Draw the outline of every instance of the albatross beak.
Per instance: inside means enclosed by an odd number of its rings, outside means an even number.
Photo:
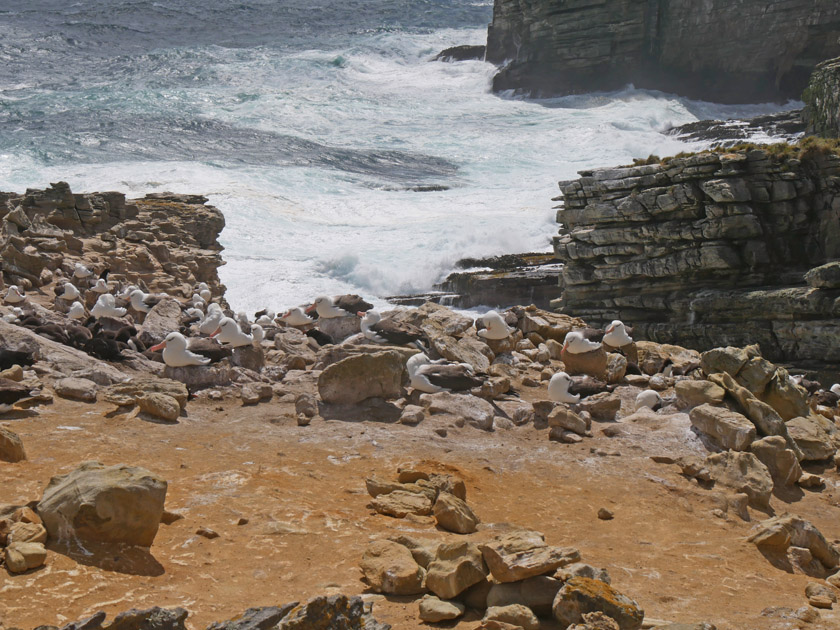
[[[367,315],[362,311],[358,311],[357,314],[358,317],[363,318]]]
[[[216,336],[221,333],[221,328],[219,328],[209,336],[212,338]]]
[[[606,329],[605,334],[606,334],[610,333],[614,331],[615,328],[616,327],[611,325]]]
[[[154,352],[162,349],[166,347],[166,341],[162,342],[149,348],[150,351]]]
[[[307,313],[307,314],[312,312],[315,310],[316,306],[317,305],[313,304],[311,305],[305,309],[305,313]]]

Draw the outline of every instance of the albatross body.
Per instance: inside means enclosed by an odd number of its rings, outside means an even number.
[[[211,336],[216,338],[221,343],[231,347],[240,347],[248,345],[252,345],[254,340],[252,336],[242,332],[236,321],[228,317],[223,317],[221,320],[217,329]]]
[[[566,335],[562,349],[564,351],[573,354],[582,354],[598,350],[602,347],[601,343],[593,342],[588,340],[579,332],[571,332]]]
[[[405,345],[426,340],[426,334],[419,328],[410,324],[395,321],[389,318],[384,320],[377,310],[370,310],[365,313],[360,311],[356,314],[361,318],[361,330],[366,338],[377,343],[395,345]]]
[[[90,312],[92,316],[98,319],[105,317],[119,318],[125,316],[127,312],[126,308],[117,307],[116,304],[115,296],[107,293],[100,296]]]
[[[409,358],[406,364],[411,387],[425,393],[436,393],[448,391],[462,391],[480,387],[484,381],[476,375],[472,367],[465,363],[451,363],[444,360],[431,361],[423,352]]]
[[[293,307],[281,316],[277,317],[277,319],[285,323],[286,325],[294,327],[305,326],[314,322],[315,320],[304,313],[303,309],[299,307]]]
[[[4,297],[4,302],[8,304],[18,304],[22,303],[26,300],[25,293],[19,289],[16,285],[10,285]]]
[[[80,297],[80,292],[73,284],[68,282],[63,285],[63,292],[57,296],[61,299],[68,301],[74,301]]]
[[[548,394],[551,401],[568,404],[577,404],[580,400],[580,394],[571,394],[569,391],[572,381],[571,377],[565,372],[561,371],[554,374],[549,381]]]
[[[178,332],[170,332],[162,342],[148,349],[151,351],[163,350],[162,356],[165,364],[171,367],[181,367],[203,365],[210,363],[210,358],[199,355],[191,352],[187,349],[188,343],[185,337]]]
[[[491,310],[484,314],[481,318],[485,328],[478,331],[478,336],[491,340],[502,340],[508,338],[513,331],[497,311]]]
[[[626,330],[624,323],[619,320],[614,320],[606,330],[606,332],[603,338],[603,342],[614,348],[620,348],[633,342],[633,340],[629,335]]]

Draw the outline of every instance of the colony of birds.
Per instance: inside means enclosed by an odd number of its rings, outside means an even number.
[[[166,369],[155,372],[185,383],[191,397],[207,386],[202,376],[222,364],[233,362],[265,386],[298,372],[317,372],[319,401],[309,390],[296,393],[297,424],[306,425],[328,404],[374,405],[377,399],[397,400],[402,424],[417,424],[427,414],[443,414],[459,426],[471,425],[485,430],[529,423],[549,430],[549,440],[572,445],[592,436],[593,422],[611,422],[642,422],[690,411],[690,424],[712,454],[705,459],[660,457],[662,463],[677,465],[686,477],[728,489],[733,512],[744,506],[767,507],[772,490],[791,485],[816,489],[826,486],[826,477],[805,472],[799,463],[832,461],[840,442],[837,424],[840,384],[828,389],[764,360],[757,348],[717,348],[704,353],[636,340],[631,329],[618,319],[602,330],[587,327],[581,320],[528,307],[486,312],[474,320],[435,304],[381,313],[359,295],[322,296],[279,313],[265,309],[250,316],[230,310],[222,295],[213,295],[207,284],[198,283],[189,299],[147,293],[142,287],[111,280],[107,269],[93,271],[78,261],[70,274],[58,275],[51,299],[44,288],[34,296],[13,285],[3,288],[2,322],[116,365],[140,357]],[[579,630],[640,628],[644,615],[637,603],[608,586],[609,578],[579,561],[580,555],[548,546],[541,534],[503,536],[496,543],[434,546],[420,553],[410,540],[370,546],[361,565],[371,590],[387,594],[422,594],[420,618],[431,623],[461,617],[466,605],[488,608],[483,628],[538,627],[540,614]],[[417,471],[401,474],[400,483],[368,482],[376,511],[393,516],[434,514],[443,530],[469,535],[479,523],[455,482]],[[801,519],[768,523],[754,542],[779,551],[810,549],[820,568],[799,562],[802,571],[840,585],[840,554],[814,526]],[[0,353],[0,415],[33,399],[31,388],[19,385],[21,371],[44,359],[26,348],[4,347]],[[10,571],[26,573],[47,561],[42,544],[49,531],[45,520],[42,540],[7,544],[5,562]],[[537,577],[541,591],[555,589],[534,611],[490,612],[492,600],[519,607],[520,600],[492,596],[515,586],[524,602]],[[284,356],[283,370],[264,369],[266,350],[283,347],[292,334],[314,358]],[[812,607],[832,608],[831,598],[823,591],[807,596]],[[234,374],[221,383],[233,389],[245,383]],[[175,403],[175,419],[188,401],[185,395]],[[462,567],[470,564],[472,578],[462,579]],[[789,533],[780,545],[779,528]],[[485,590],[475,605],[477,586]],[[178,317],[160,315],[174,308]]]

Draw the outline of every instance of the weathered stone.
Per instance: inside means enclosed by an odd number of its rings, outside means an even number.
[[[242,387],[240,397],[244,405],[253,405],[261,402],[270,400],[273,396],[274,392],[270,384],[266,383],[248,383]]]
[[[803,460],[810,461],[820,461],[834,457],[837,448],[834,442],[838,435],[838,431],[835,425],[820,415],[815,414],[804,417],[794,418],[786,423],[788,432],[802,453]]]
[[[182,383],[193,391],[202,389],[229,386],[232,381],[232,372],[230,366],[223,364],[210,364],[212,365],[197,366],[175,367],[166,366],[162,375],[168,379]]]
[[[481,552],[475,544],[467,542],[445,543],[439,546],[434,560],[427,569],[426,582],[426,587],[441,599],[452,599],[469,587],[485,579],[487,572]]]
[[[18,543],[46,543],[47,539],[47,532],[43,525],[39,523],[16,522],[12,524],[9,532],[7,536],[7,544]]]
[[[583,438],[578,434],[567,430],[561,427],[552,427],[549,432],[549,440],[566,444],[576,444],[582,442]]]
[[[562,624],[569,625],[581,622],[584,614],[592,612],[603,612],[615,620],[621,630],[638,630],[642,625],[644,614],[635,601],[620,593],[604,582],[583,577],[574,577],[565,583],[556,596],[553,606],[553,616]]]
[[[564,582],[547,576],[537,576],[520,581],[505,583],[493,583],[486,597],[486,607],[505,606],[513,604],[520,604],[529,608],[540,616],[550,616],[554,599]]]
[[[26,455],[23,443],[19,436],[14,432],[0,425],[0,461],[12,462],[12,463],[26,460]]]
[[[146,314],[142,324],[139,328],[138,338],[146,347],[161,343],[168,334],[181,328],[182,311],[180,303],[173,298],[164,297]]]
[[[47,553],[43,543],[35,542],[16,542],[8,545],[4,551],[4,557],[6,568],[12,573],[22,573],[28,570],[40,567],[46,562]]]
[[[701,367],[704,373],[708,376],[718,373],[726,373],[733,377],[737,375],[750,358],[748,353],[744,348],[728,347],[723,348],[715,348],[701,354]]]
[[[599,569],[584,563],[575,563],[559,569],[555,575],[559,579],[566,581],[574,577],[584,577],[603,581],[608,584],[611,584],[611,579],[606,569]]]
[[[86,402],[95,402],[97,397],[97,384],[90,380],[82,378],[75,378],[69,377],[58,380],[54,385],[54,389],[57,395],[64,398]]]
[[[749,537],[748,541],[760,547],[783,554],[791,547],[805,548],[827,569],[831,570],[840,566],[840,553],[822,534],[813,524],[798,517],[786,514],[763,521],[758,531]]]
[[[362,598],[357,596],[351,597],[344,595],[334,595],[317,597],[295,607],[271,630],[332,630],[336,629],[359,630],[392,630],[390,625],[377,622],[372,616],[370,605],[366,605]]]
[[[675,391],[681,408],[692,408],[703,404],[718,405],[722,404],[724,398],[726,393],[724,389],[710,381],[704,380],[684,380],[678,381],[675,385]]]
[[[154,540],[163,514],[167,483],[154,474],[142,468],[120,465],[107,467],[97,462],[86,462],[70,473],[52,478],[38,506],[38,511],[51,538],[67,541],[117,542],[148,547]]]
[[[613,393],[603,392],[588,397],[580,401],[577,407],[579,412],[588,412],[594,420],[609,422],[614,421],[621,406],[621,400],[619,396]]]
[[[804,278],[808,285],[816,289],[840,289],[840,262],[834,261],[811,269],[805,274]]]
[[[299,605],[299,602],[293,602],[285,604],[281,607],[268,607],[250,608],[240,615],[231,620],[211,624],[206,630],[266,630],[270,628],[274,628],[288,613]]]
[[[712,480],[717,484],[748,495],[751,505],[760,508],[768,508],[773,486],[773,481],[767,468],[751,453],[728,451],[723,453],[714,454],[706,458],[705,465],[708,469]]]
[[[351,356],[327,367],[321,373],[318,379],[318,390],[321,398],[325,403],[342,404],[355,404],[372,397],[389,399],[399,397],[404,371],[404,361],[399,353],[391,351],[372,354],[364,354]]]
[[[802,475],[802,470],[795,454],[788,448],[784,439],[780,436],[769,436],[753,442],[750,446],[750,450],[768,469],[776,487],[790,486],[796,483]]]
[[[466,612],[466,607],[462,603],[455,601],[444,601],[432,595],[426,595],[419,601],[419,616],[422,621],[430,623],[437,623],[454,619],[461,617]]]
[[[101,392],[102,398],[111,403],[120,406],[128,406],[136,404],[140,398],[153,393],[163,394],[174,398],[182,410],[185,406],[189,395],[187,387],[184,383],[167,378],[162,379],[145,377],[146,378],[135,378],[125,383],[110,386]]]
[[[150,392],[140,396],[137,400],[138,407],[141,411],[156,418],[171,422],[177,421],[180,415],[181,408],[177,400],[171,396],[160,393]]]
[[[606,380],[606,376],[608,361],[607,353],[602,346],[597,349],[589,352],[576,354],[572,353],[567,350],[561,352],[561,359],[564,364],[566,372],[570,375],[588,375],[601,380]]]
[[[486,621],[497,621],[521,627],[524,630],[540,630],[540,622],[532,610],[520,604],[511,604],[504,606],[498,606],[488,607],[483,618]]]
[[[399,535],[389,539],[408,548],[416,562],[426,570],[435,557],[439,541],[420,540],[406,535]]]
[[[426,572],[414,560],[409,550],[402,545],[391,541],[380,540],[370,544],[366,550],[362,559],[361,568],[365,578],[373,590],[377,592],[404,595],[418,594],[424,592],[423,581]]]
[[[479,520],[464,501],[447,492],[440,492],[434,504],[433,512],[438,525],[448,531],[463,534],[468,534],[476,531]]]
[[[406,407],[402,410],[399,421],[400,423],[405,425],[414,426],[422,422],[425,416],[423,408],[416,405],[406,405]]]
[[[186,630],[185,622],[188,616],[188,611],[182,608],[166,609],[156,607],[149,609],[131,609],[117,615],[111,623],[106,626],[104,630]]]
[[[560,567],[579,561],[581,556],[576,549],[552,547],[547,545],[542,534],[533,531],[519,530],[502,536],[496,540],[479,546],[485,561],[495,580],[501,583],[513,582],[553,572]]]
[[[692,425],[709,437],[721,448],[739,451],[749,450],[750,445],[756,439],[756,431],[754,426],[745,416],[722,407],[716,407],[709,404],[703,404],[692,409],[689,415]]]
[[[420,396],[420,402],[432,414],[446,414],[462,419],[467,423],[477,428],[488,431],[493,430],[493,419],[495,415],[495,411],[490,403],[483,399],[467,394],[454,394],[445,392],[434,394],[424,394]]]
[[[410,514],[422,516],[429,515],[432,511],[432,501],[424,494],[408,492],[404,490],[397,490],[384,494],[377,495],[371,503],[375,511],[379,513],[397,518],[403,518]]]
[[[591,421],[587,422],[587,420],[573,411],[567,406],[559,403],[549,415],[547,420],[549,427],[558,427],[575,433],[579,435],[585,435],[591,430]]]

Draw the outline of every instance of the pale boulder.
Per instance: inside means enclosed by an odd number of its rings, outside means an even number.
[[[399,595],[411,595],[425,592],[423,585],[425,571],[415,562],[410,551],[404,546],[392,541],[381,540],[373,542],[369,545],[362,558],[361,567],[364,577],[373,590],[377,592]]]
[[[326,367],[321,373],[318,379],[318,390],[321,398],[325,403],[336,404],[356,404],[372,397],[391,399],[399,397],[404,373],[404,361],[400,353],[392,350],[373,354],[362,354],[349,357]]]

